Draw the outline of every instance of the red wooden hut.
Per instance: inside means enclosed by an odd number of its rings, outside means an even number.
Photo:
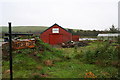
[[[61,43],[69,41],[72,41],[73,37],[72,39],[72,34],[65,29],[60,26],[59,25],[55,23],[55,24],[50,27],[43,32],[41,33],[40,38],[44,41],[42,42],[48,43],[52,45],[60,44]]]

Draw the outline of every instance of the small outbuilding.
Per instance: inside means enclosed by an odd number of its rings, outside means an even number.
[[[44,31],[40,34],[40,37],[43,42],[48,43],[52,45],[55,45],[60,44],[64,42],[73,41],[79,41],[79,36],[75,35],[77,36],[74,35],[73,37],[72,33],[68,32],[68,31],[57,24],[56,23]]]

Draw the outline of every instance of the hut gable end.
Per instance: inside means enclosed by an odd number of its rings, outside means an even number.
[[[67,31],[67,30],[55,23],[55,24],[50,27],[44,31],[42,32],[41,33],[41,34],[45,32],[51,28],[60,28],[64,30],[69,33],[71,33]]]

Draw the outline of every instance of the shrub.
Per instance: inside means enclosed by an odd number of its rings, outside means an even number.
[[[39,60],[44,60],[42,61],[47,60],[54,60],[52,61],[56,60],[59,60],[61,58],[62,60],[63,56],[62,53],[61,55],[62,51],[55,48],[54,48],[48,44],[43,42],[42,40],[38,39],[36,41],[36,45],[35,50],[37,51],[43,51],[41,54],[38,52],[39,53],[35,55],[41,59]]]
[[[85,52],[84,59],[87,63],[95,63],[100,64],[104,66],[109,65],[111,65],[113,61],[117,61],[118,59],[118,49],[113,46],[110,46],[108,42],[105,42],[101,44],[98,43],[98,46],[94,49],[96,50],[88,50]]]
[[[95,61],[96,56],[95,58],[95,53],[96,52],[92,51],[89,50],[85,52],[86,54],[85,53],[85,58],[88,63],[94,63]]]
[[[49,44],[45,43],[40,39],[36,39],[36,49],[39,50],[44,50],[42,51],[46,50],[50,50],[50,52],[52,48]]]

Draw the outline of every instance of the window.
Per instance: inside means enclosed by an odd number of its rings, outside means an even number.
[[[52,33],[59,33],[59,28],[53,28],[52,31]]]

